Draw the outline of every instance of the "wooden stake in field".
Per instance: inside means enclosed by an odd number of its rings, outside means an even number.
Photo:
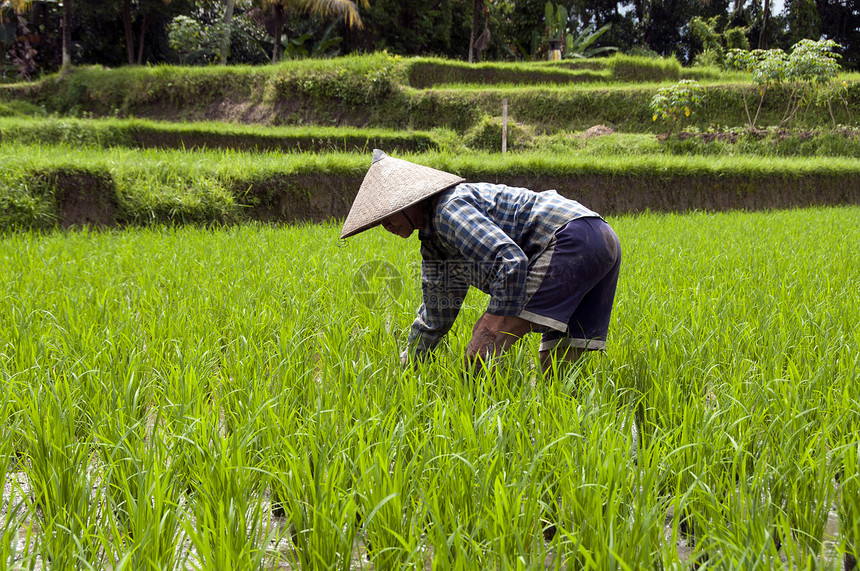
[[[507,140],[507,130],[508,108],[508,102],[507,98],[503,98],[503,108],[502,143],[502,154],[506,154]]]

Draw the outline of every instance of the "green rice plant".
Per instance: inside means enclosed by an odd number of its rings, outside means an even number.
[[[860,443],[850,438],[838,452],[843,462],[843,471],[840,480],[840,497],[839,510],[841,537],[840,544],[840,551],[843,555],[844,561],[844,570],[849,571],[856,568],[857,561],[860,556],[860,516]]]
[[[755,569],[771,569],[780,564],[780,535],[775,524],[778,504],[771,495],[771,479],[766,477],[767,471],[748,472],[749,460],[740,455],[733,460],[733,478],[725,478],[716,482],[710,492],[701,494],[697,501],[698,505],[709,513],[708,523],[699,539],[702,545],[699,559],[703,564],[717,567]]]
[[[384,441],[372,446],[373,452],[359,455],[358,462],[359,478],[356,484],[356,496],[365,542],[373,565],[382,568],[423,568],[424,562],[418,552],[423,520],[423,506],[420,501],[423,468],[419,463],[427,460],[420,455],[412,459],[418,466],[400,458],[398,445],[386,446]]]
[[[18,468],[19,457],[15,445],[22,420],[20,412],[15,410],[6,382],[2,382],[3,394],[10,396],[0,401],[0,418],[4,419],[0,427],[0,479],[4,486],[4,493],[0,501],[0,567],[6,568],[17,561],[23,568],[35,554],[32,550],[32,526],[24,526],[25,503],[20,496],[20,489],[10,485],[8,487],[10,494],[6,495],[7,482],[10,482],[13,474]],[[21,552],[18,544],[22,529],[26,529],[25,544]]]
[[[659,478],[653,464],[640,471],[636,469],[631,452],[630,416],[625,422],[619,422],[619,397],[606,387],[594,386],[583,396],[579,405],[562,417],[571,437],[568,442],[560,444],[561,456],[555,456],[561,463],[560,498],[563,538],[560,556],[565,565],[580,568],[595,569],[604,567],[651,567],[657,558],[661,541],[658,524],[662,517],[657,499]],[[647,449],[641,460],[647,461],[650,454]]]
[[[613,77],[617,81],[642,83],[654,81],[678,81],[681,71],[681,64],[674,58],[662,58],[658,59],[640,56],[632,56],[621,54],[615,54],[607,60],[607,65]]]
[[[115,386],[104,388],[100,391],[110,396],[104,401],[105,414],[93,417],[97,428],[98,450],[102,459],[105,494],[111,517],[107,537],[117,567],[164,569],[179,568],[178,544],[183,538],[179,500],[180,487],[177,472],[168,467],[164,434],[161,430],[161,418],[147,416],[152,396],[151,382],[140,379],[140,354],[132,353],[128,359],[116,359],[125,374]]]
[[[285,558],[293,564],[305,569],[335,569],[346,570],[351,568],[357,532],[355,499],[346,485],[351,479],[350,467],[345,458],[335,450],[315,446],[303,454],[297,450],[288,435],[282,433],[278,448],[279,459],[271,459],[272,485],[275,492],[274,497],[285,514],[292,545]],[[312,433],[299,434],[306,437]]]
[[[154,431],[149,434],[149,443],[134,435],[137,428],[132,426],[127,434],[112,442],[102,442],[101,447],[108,448],[105,468],[107,487],[107,501],[112,511],[108,535],[117,569],[183,569],[185,560],[180,554],[180,547],[186,536],[182,528],[181,488],[176,474],[167,464],[166,446],[159,441],[163,434]]]
[[[195,463],[196,478],[193,487],[191,514],[194,520],[184,520],[184,529],[197,553],[190,563],[199,569],[224,568],[261,569],[265,567],[266,545],[274,536],[275,530],[271,529],[264,515],[261,484],[262,478],[247,461],[246,446],[255,435],[250,431],[245,431],[223,434],[217,418],[210,414],[199,420],[195,433],[182,438],[193,438],[192,443],[202,461]]]
[[[492,370],[465,375],[462,360],[473,322],[486,306],[486,295],[471,291],[453,329],[430,360],[403,371],[398,356],[420,300],[417,239],[397,241],[374,229],[339,245],[338,223],[281,227],[253,224],[222,228],[158,227],[104,231],[18,232],[0,235],[0,240],[0,377],[0,449],[19,451],[23,502],[9,523],[19,538],[14,564],[40,566],[49,555],[74,567],[173,568],[224,565],[341,569],[370,566],[457,568],[726,568],[835,567],[831,539],[843,554],[855,551],[852,447],[856,448],[856,377],[860,336],[856,308],[858,208],[841,208],[609,217],[623,244],[625,256],[606,355],[592,355],[575,367],[543,376],[536,364],[538,336],[527,336]],[[370,258],[389,264],[400,276],[399,287],[382,289],[372,304],[354,290],[354,278]],[[567,172],[551,155],[531,154],[497,163],[478,154],[478,167]],[[438,167],[477,168],[449,153],[420,158]],[[236,157],[235,172],[245,172],[244,155],[202,154],[195,157],[214,170],[218,157]],[[332,156],[305,162],[284,158],[290,169],[326,167]],[[836,501],[840,507],[840,535],[830,539],[835,522],[827,509]],[[42,504],[59,516],[47,535]],[[340,154],[345,163],[330,170],[359,168],[358,158]],[[31,490],[51,490],[54,507]],[[138,168],[146,161],[117,153]],[[630,432],[636,418],[638,444]]]
[[[813,410],[795,406],[794,418],[785,413],[780,416],[786,424],[781,439],[781,451],[791,451],[796,439],[805,438],[794,450],[793,458],[784,461],[780,476],[788,484],[785,493],[785,515],[787,522],[782,525],[782,533],[787,554],[797,566],[809,566],[821,558],[825,527],[836,492],[833,484],[838,465],[832,453],[833,442],[827,437],[831,432],[828,421],[835,421],[838,426],[838,418],[816,419]],[[814,402],[821,393],[809,390],[810,382],[797,383],[800,403]]]
[[[471,418],[471,410],[449,410],[440,403],[433,415],[457,439],[452,441],[435,440],[428,450],[431,454],[429,489],[445,490],[445,494],[427,494],[426,500],[429,523],[428,540],[434,551],[434,559],[442,568],[455,568],[459,565],[466,568],[484,566],[488,564],[487,544],[484,519],[482,493],[479,481],[491,480],[493,486],[502,460],[498,455],[491,456],[494,447],[477,458],[474,439],[478,436]],[[485,483],[483,492],[492,499],[493,488],[487,489]]]
[[[430,420],[430,406],[423,399],[416,383],[421,380],[404,371],[398,382],[397,405],[382,407],[348,434],[349,456],[354,462],[355,494],[362,537],[369,557],[376,567],[421,568],[427,563],[426,545],[422,536],[427,528],[427,505],[425,500],[429,461],[427,424]]]
[[[42,386],[29,388],[24,416],[27,453],[24,468],[31,494],[27,499],[29,509],[40,516],[40,531],[34,547],[44,561],[54,567],[68,569],[101,568],[105,563],[105,551],[100,539],[98,517],[104,512],[105,504],[95,476],[89,466],[92,450],[91,437],[76,438],[76,425],[80,412],[75,389],[63,375],[55,378],[46,377]]]
[[[131,119],[104,118],[94,119],[68,118],[4,118],[0,117],[0,141],[33,144],[64,144],[78,148],[103,148],[116,147],[139,148],[172,148],[186,151],[206,149],[229,149],[256,152],[276,151],[321,152],[327,151],[368,152],[376,147],[407,152],[434,150],[438,145],[435,133],[381,129],[365,129],[329,127],[279,127],[208,122],[179,123]]]
[[[185,153],[157,150],[131,151],[127,149],[90,150],[10,144],[0,146],[0,158],[16,166],[9,175],[10,185],[5,189],[0,175],[0,201],[7,190],[13,198],[19,191],[16,181],[45,179],[45,185],[81,185],[95,203],[109,194],[116,203],[104,223],[147,224],[221,224],[259,216],[265,219],[290,220],[327,217],[339,211],[365,171],[367,156],[356,154],[291,155],[239,153],[220,151]],[[743,177],[745,184],[737,198],[739,202],[759,190],[759,182],[773,183],[773,177],[782,177],[800,194],[799,201],[807,191],[808,177],[819,177],[816,183],[830,195],[852,183],[859,166],[848,152],[844,158],[775,159],[764,156],[667,156],[663,153],[615,154],[610,157],[586,154],[571,158],[569,154],[546,150],[508,154],[499,159],[498,154],[451,152],[410,156],[411,160],[460,174],[475,181],[522,177],[524,181],[556,180],[561,191],[582,187],[582,176],[599,177],[581,192],[602,192],[608,178],[619,176],[634,180],[646,190],[671,173],[670,183],[681,201],[703,202],[714,187],[723,190],[729,177]],[[57,189],[40,190],[28,187],[26,197],[46,210],[44,218],[34,210],[9,210],[16,215],[7,220],[6,232],[20,226],[52,227],[64,215],[57,204],[37,192],[48,196]],[[663,198],[655,200],[655,208],[668,208]]]

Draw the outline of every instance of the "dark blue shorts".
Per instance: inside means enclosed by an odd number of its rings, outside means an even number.
[[[527,281],[528,300],[520,317],[537,325],[535,330],[543,332],[540,351],[569,347],[591,350],[604,350],[620,270],[621,252],[619,240],[610,226],[598,217],[574,219],[557,232],[554,239],[547,248],[530,266]]]

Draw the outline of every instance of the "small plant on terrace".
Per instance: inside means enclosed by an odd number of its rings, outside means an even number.
[[[661,118],[668,123],[670,135],[675,126],[680,124],[692,115],[694,111],[700,108],[704,101],[704,90],[695,80],[682,80],[672,86],[659,89],[658,93],[652,98],[651,105],[654,122]]]
[[[785,77],[788,59],[786,53],[779,49],[765,50],[748,50],[732,49],[726,55],[727,67],[743,70],[753,74],[753,81],[757,87],[759,101],[755,114],[751,116],[746,91],[743,92],[744,107],[746,112],[748,128],[754,129],[758,119],[768,87],[781,82]]]
[[[834,125],[836,123],[832,111],[830,94],[825,88],[837,78],[840,68],[838,60],[842,56],[834,51],[842,47],[833,40],[825,40],[815,41],[804,39],[793,46],[786,79],[792,86],[792,96],[787,110],[781,124],[791,121],[801,107],[805,105],[807,112],[812,102],[823,95]]]

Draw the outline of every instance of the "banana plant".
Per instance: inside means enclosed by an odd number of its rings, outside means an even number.
[[[575,37],[571,34],[566,35],[565,58],[588,58],[597,56],[606,53],[617,51],[619,49],[614,46],[591,47],[597,40],[611,28],[611,24],[607,24],[594,31],[591,26],[584,29]]]
[[[545,12],[546,32],[547,40],[550,44],[550,49],[559,49],[566,43],[566,33],[568,22],[568,13],[566,8],[562,5],[557,6],[548,1],[545,6]]]

